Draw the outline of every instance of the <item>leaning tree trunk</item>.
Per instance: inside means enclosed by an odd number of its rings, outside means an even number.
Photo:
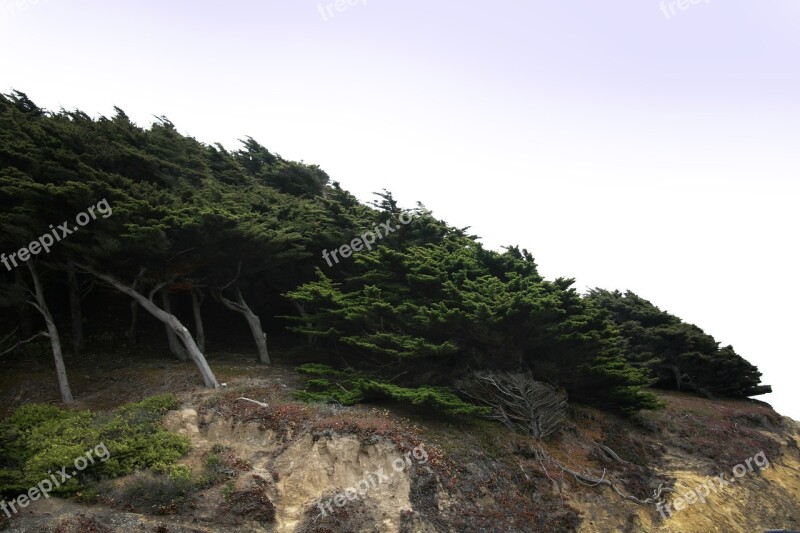
[[[300,315],[301,318],[305,318],[308,316],[304,305],[294,300],[290,300],[293,305]],[[313,346],[315,339],[313,335],[309,334],[307,336],[307,341],[309,346]],[[313,322],[306,322],[306,326],[310,332],[313,327]]]
[[[131,323],[129,329],[126,333],[126,337],[127,337],[130,345],[134,346],[138,344],[139,336],[139,304],[136,300],[132,300],[130,304],[131,312]]]
[[[165,329],[169,346],[172,353],[181,361],[188,361],[189,357],[186,351],[178,339],[177,335],[170,325],[165,323]],[[172,316],[171,300],[171,296],[167,287],[161,288],[162,306],[164,311]],[[202,353],[202,348],[198,348]]]
[[[203,354],[200,350],[186,327],[173,315],[166,312],[157,306],[149,299],[132,288],[118,281],[111,276],[97,272],[89,267],[78,265],[81,269],[85,270],[133,299],[158,320],[169,326],[183,343],[190,357],[197,367],[206,386],[210,388],[219,388],[219,384],[216,379]]]
[[[34,324],[31,310],[26,306],[20,310],[20,333],[23,338],[30,338],[34,333]],[[15,285],[21,287],[25,287],[24,271],[21,269],[15,269]]]
[[[127,336],[130,345],[133,346],[137,345],[139,341],[139,311],[140,307],[137,301],[135,299],[130,301],[131,317],[131,321],[129,329],[126,333],[126,338]],[[143,271],[135,279],[131,289],[137,292]]]
[[[84,346],[84,336],[82,319],[81,298],[81,291],[76,272],[74,267],[71,266],[67,268],[69,292],[69,299],[72,333],[73,354],[77,357],[80,355]]]
[[[47,336],[50,340],[56,369],[56,373],[62,400],[66,404],[71,404],[74,400],[69,383],[64,361],[60,339],[57,328],[47,305],[43,289],[33,260],[29,260],[26,264],[31,274],[33,280],[35,301],[29,301],[30,304],[39,311],[44,318],[47,330]]]
[[[263,331],[259,317],[253,312],[246,303],[241,292],[241,289],[237,286],[235,290],[236,297],[236,301],[228,300],[219,290],[215,292],[216,298],[228,309],[243,315],[249,325],[258,349],[259,359],[260,363],[271,364],[267,346],[267,335]]]
[[[192,289],[191,292],[193,313],[195,322],[196,332],[195,338],[198,346],[201,352],[205,352],[205,334],[201,308],[205,295],[200,289]]]

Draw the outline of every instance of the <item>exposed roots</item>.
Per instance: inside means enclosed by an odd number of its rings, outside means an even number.
[[[548,454],[540,444],[538,446],[540,465],[545,474],[557,487],[561,496],[561,484],[556,482],[549,474],[545,465],[545,461],[553,465],[560,470],[562,477],[564,473],[570,474],[579,482],[587,486],[594,487],[601,485],[608,486],[618,495],[624,499],[640,505],[656,504],[664,502],[663,494],[667,493],[674,492],[674,488],[663,483],[656,489],[651,497],[642,499],[632,495],[624,493],[615,483],[606,477],[606,469],[599,478],[592,475],[574,470],[568,467]],[[610,449],[598,443],[595,443],[604,451],[622,463],[628,463],[621,459]]]

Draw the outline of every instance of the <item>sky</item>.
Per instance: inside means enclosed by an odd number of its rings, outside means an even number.
[[[798,231],[800,221],[800,0],[618,0],[614,2],[514,0],[433,2],[429,0],[270,0],[194,1],[0,0],[0,92],[20,90],[45,109],[80,109],[93,116],[112,115],[117,105],[142,127],[164,114],[185,134],[235,150],[247,135],[286,158],[317,164],[363,201],[385,188],[409,208],[419,201],[454,226],[471,228],[489,248],[517,244],[531,251],[546,278],[573,277],[579,290],[597,287],[632,291],[705,330],[758,366],[776,392],[762,397],[783,414],[800,420],[798,332]]]

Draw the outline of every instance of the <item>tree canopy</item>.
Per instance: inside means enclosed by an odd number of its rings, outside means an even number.
[[[544,280],[530,252],[511,245],[498,252],[484,248],[466,228],[455,228],[438,219],[421,204],[403,211],[389,192],[381,192],[370,205],[359,202],[317,166],[286,160],[247,137],[236,152],[180,134],[165,116],[146,129],[135,124],[118,108],[113,117],[92,118],[79,111],[50,112],[39,108],[20,92],[0,96],[0,246],[7,256],[28,246],[66,220],[72,228],[77,215],[105,202],[108,210],[28,259],[30,272],[21,267],[1,269],[0,301],[6,309],[0,322],[0,339],[24,341],[25,328],[15,310],[64,306],[61,278],[92,278],[109,288],[97,298],[132,300],[136,330],[136,312],[140,307],[165,324],[172,352],[192,358],[208,386],[217,384],[204,356],[202,299],[206,294],[247,319],[263,362],[269,362],[262,322],[291,321],[283,335],[298,345],[310,340],[313,361],[349,369],[360,389],[354,397],[383,396],[467,412],[450,388],[468,372],[486,370],[522,372],[567,392],[571,400],[628,412],[658,406],[650,385],[729,396],[751,396],[767,392],[755,367],[695,326],[687,324],[633,294],[595,290],[586,296],[576,292],[571,279]],[[191,293],[194,312],[193,334],[172,310],[172,299]],[[71,289],[72,336],[80,334],[80,301]],[[57,311],[48,335],[70,327]],[[335,264],[324,261],[324,253],[349,245]],[[357,237],[374,236],[369,246],[357,248]]]

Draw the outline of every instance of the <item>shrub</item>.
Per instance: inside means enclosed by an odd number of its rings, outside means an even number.
[[[378,381],[353,372],[342,372],[320,364],[310,364],[299,367],[299,372],[314,376],[305,380],[308,390],[295,392],[295,398],[302,401],[336,403],[343,405],[352,405],[362,402],[388,399],[421,407],[426,407],[453,415],[485,415],[491,412],[489,408],[468,403],[446,388],[426,386],[411,388]]]
[[[181,475],[177,476],[160,474],[146,471],[137,473],[134,477],[127,481],[121,490],[117,500],[128,509],[155,514],[174,514],[177,510],[179,505],[183,504],[194,491],[195,487],[191,479]]]
[[[204,471],[198,483],[200,486],[209,487],[217,485],[236,477],[237,471],[245,471],[251,469],[248,463],[238,460],[232,450],[219,444],[214,444],[206,454],[204,462]]]
[[[189,438],[169,433],[161,424],[164,413],[179,404],[173,395],[160,395],[135,403],[124,405],[109,413],[98,414],[87,411],[70,411],[47,405],[29,405],[19,408],[7,419],[0,424],[0,478],[3,482],[3,493],[12,496],[49,477],[48,472],[55,472],[64,467],[71,471],[74,460],[103,444],[110,454],[105,462],[96,454],[94,463],[54,490],[54,494],[71,494],[86,486],[93,480],[123,476],[137,470],[147,468],[165,469],[190,450]]]

